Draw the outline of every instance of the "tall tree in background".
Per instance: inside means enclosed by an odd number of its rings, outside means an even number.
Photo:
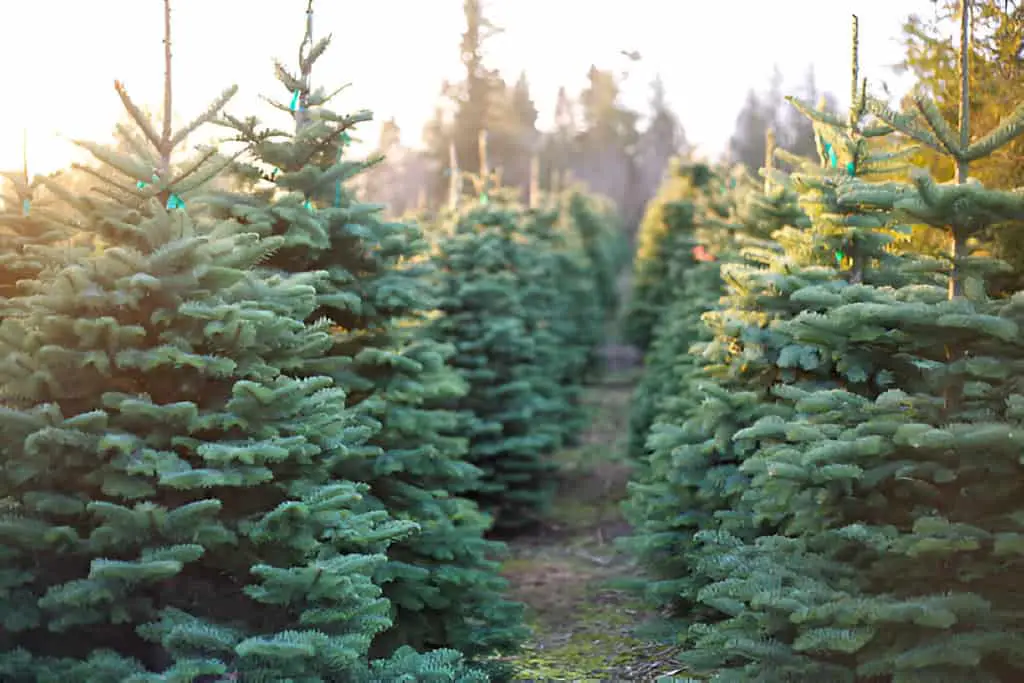
[[[585,182],[593,191],[606,195],[617,203],[628,225],[635,225],[639,220],[646,198],[641,201],[634,199],[633,189],[636,183],[635,150],[639,139],[638,124],[639,114],[620,103],[620,85],[613,72],[592,66],[587,74],[588,86],[580,93],[579,104],[583,127],[578,137],[578,162],[573,174]]]
[[[776,66],[768,89],[760,94],[752,88],[748,93],[746,101],[737,117],[735,130],[729,142],[729,154],[732,161],[743,164],[751,169],[758,169],[765,159],[767,130],[774,129],[779,147],[799,156],[814,158],[817,150],[813,128],[809,120],[799,115],[784,99],[782,74]],[[832,112],[838,111],[837,101],[831,93],[819,92],[813,68],[809,66],[800,95],[801,100],[812,102],[824,100],[824,110]]]
[[[977,130],[991,130],[1018,106],[1019,93],[1024,91],[1024,3],[1017,0],[974,0],[973,4],[973,39],[969,62],[972,125]],[[957,48],[949,38],[957,21],[957,2],[953,0],[936,0],[931,18],[916,14],[908,17],[902,33],[907,56],[897,70],[912,73],[918,84],[917,91],[934,101],[947,119],[955,120],[958,104],[959,80],[957,73]],[[1024,138],[1018,137],[1007,145],[972,164],[972,174],[988,187],[995,189],[1008,189],[1024,186]],[[1001,289],[1019,289],[1024,283],[1020,275],[1024,268],[1024,221],[1009,225],[997,226],[993,238],[995,252],[1013,265],[1015,274],[994,284]],[[924,147],[914,162],[927,168],[939,182],[949,181],[954,175],[953,161]],[[926,243],[940,243],[933,230],[921,227],[917,231],[917,240]]]
[[[466,24],[460,43],[460,59],[464,69],[464,79],[455,83],[445,82],[442,89],[443,96],[449,106],[439,108],[433,120],[424,129],[424,140],[436,165],[435,181],[430,191],[433,202],[440,203],[447,192],[450,146],[454,144],[460,169],[470,174],[478,173],[480,169],[478,146],[480,133],[490,128],[495,121],[494,109],[500,107],[506,94],[506,86],[496,70],[488,68],[485,63],[485,47],[488,40],[502,31],[485,17],[484,0],[464,0],[464,13]],[[500,166],[502,161],[492,151],[491,156]],[[445,108],[450,112],[450,117],[445,117]]]
[[[502,184],[525,192],[529,185],[530,165],[532,156],[540,150],[540,134],[537,129],[538,112],[532,98],[526,72],[521,72],[516,82],[510,88],[501,81],[501,90],[494,93],[487,121],[489,162],[501,172]]]
[[[646,202],[655,195],[662,182],[666,170],[671,159],[676,156],[687,156],[689,149],[688,142],[678,117],[669,105],[663,81],[659,75],[652,81],[649,117],[646,127],[639,139],[635,156],[636,172],[636,181],[634,189],[634,200]]]
[[[460,168],[471,173],[479,172],[479,160],[477,152],[479,133],[487,128],[490,112],[497,94],[504,89],[497,71],[486,67],[484,63],[484,47],[487,40],[501,31],[484,17],[483,0],[465,0],[464,5],[466,28],[462,35],[460,55],[465,71],[465,79],[462,83],[450,85],[447,95],[456,105],[453,123],[453,139],[459,159]]]
[[[659,73],[651,84],[650,119],[645,134],[654,139],[659,148],[675,153],[679,153],[689,146],[686,137],[678,117],[668,104],[664,83]]]
[[[781,105],[782,110],[778,114],[776,125],[777,142],[788,152],[806,158],[816,158],[817,152],[816,137],[812,120],[802,114],[795,108],[786,103]],[[804,102],[817,103],[820,109],[831,112],[839,112],[839,107],[834,94],[819,90],[813,65],[809,65],[805,74],[802,90],[797,96]]]
[[[765,158],[766,131],[776,126],[779,110],[783,102],[781,93],[782,75],[776,65],[768,90],[760,93],[753,89],[748,90],[746,101],[737,116],[734,132],[729,142],[728,152],[732,162],[741,163],[752,169],[758,169]]]
[[[575,102],[569,95],[564,85],[558,88],[554,116],[554,129],[544,137],[542,157],[542,181],[546,187],[553,189],[558,185],[561,174],[572,168],[575,160],[576,139],[579,133]]]

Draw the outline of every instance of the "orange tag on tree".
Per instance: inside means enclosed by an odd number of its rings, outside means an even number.
[[[710,262],[715,260],[715,257],[707,251],[703,245],[698,245],[692,249],[692,254],[695,260],[699,262]]]

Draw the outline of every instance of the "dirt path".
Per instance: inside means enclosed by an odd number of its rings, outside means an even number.
[[[628,405],[638,374],[636,356],[624,347],[609,348],[609,377],[589,391],[587,400],[593,411],[592,425],[580,446],[559,454],[564,475],[551,523],[544,533],[510,543],[511,556],[502,570],[511,583],[513,595],[528,605],[528,617],[535,636],[515,661],[520,670],[518,681],[689,681],[673,661],[674,648],[644,639],[637,628],[654,616],[634,595],[613,585],[616,580],[637,578],[640,572],[632,558],[617,548],[614,540],[630,532],[620,510],[629,477],[629,466],[621,459],[628,418]]]

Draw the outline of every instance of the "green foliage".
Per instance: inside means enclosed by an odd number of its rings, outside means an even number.
[[[470,386],[467,395],[450,400],[449,405],[463,414],[462,432],[469,438],[468,460],[484,472],[483,482],[474,494],[483,508],[494,516],[497,529],[514,530],[531,526],[543,516],[553,491],[555,467],[549,456],[564,441],[564,419],[569,409],[554,364],[562,361],[550,320],[552,295],[549,274],[543,271],[545,255],[539,252],[534,237],[520,225],[529,218],[515,208],[503,206],[493,199],[488,204],[471,204],[450,218],[446,234],[439,236],[434,253],[440,287],[439,314],[431,323],[431,336],[456,348],[451,363]]]
[[[5,502],[3,561],[5,581],[0,666],[5,681],[35,681],[63,675],[80,680],[157,680],[145,671],[163,672],[161,680],[190,680],[197,675],[237,671],[254,680],[331,679],[361,663],[374,634],[388,626],[388,604],[371,578],[389,542],[416,529],[414,524],[358,508],[367,486],[332,477],[332,465],[366,440],[369,432],[342,410],[343,393],[327,377],[294,378],[282,372],[280,366],[321,355],[330,345],[325,330],[299,322],[315,308],[315,274],[262,282],[250,270],[280,243],[220,225],[215,231],[201,231],[183,210],[168,211],[151,201],[151,216],[122,231],[122,242],[66,268],[27,299],[26,312],[0,326],[3,451],[2,490]]]
[[[700,590],[710,577],[697,570],[702,552],[701,533],[725,531],[749,540],[773,528],[736,506],[750,480],[740,466],[763,445],[759,440],[737,441],[736,435],[760,419],[781,419],[793,410],[771,392],[775,383],[822,383],[831,387],[833,381],[813,349],[795,344],[781,323],[808,311],[820,310],[825,301],[800,294],[836,286],[838,275],[852,281],[866,277],[856,269],[858,263],[892,264],[885,247],[895,238],[882,229],[884,223],[840,206],[836,188],[853,181],[854,175],[888,167],[893,158],[873,151],[857,128],[829,125],[836,116],[799,105],[815,122],[822,168],[815,168],[790,155],[782,155],[791,163],[804,166],[806,171],[790,176],[768,169],[763,190],[739,177],[728,222],[730,237],[718,253],[724,262],[718,267],[725,290],[721,303],[666,322],[658,351],[666,355],[647,357],[675,376],[660,380],[660,391],[669,398],[647,411],[657,416],[648,433],[634,436],[635,448],[645,444],[649,454],[636,476],[627,510],[638,530],[630,543],[656,575],[644,588],[654,600],[690,612],[690,618],[715,620],[724,614],[717,605],[699,605]],[[705,340],[691,347],[687,336],[700,329],[695,316],[701,316]],[[891,267],[879,267],[868,278],[898,278]],[[807,230],[810,216],[818,219],[819,230]],[[692,294],[686,290],[676,295],[677,301]],[[644,410],[643,395],[634,410]]]
[[[1024,5],[1015,0],[1007,2],[989,0],[973,3],[969,74],[971,90],[971,125],[977,129],[991,130],[1019,106],[1018,94],[1024,85],[1024,63],[1020,53],[1024,32]],[[901,38],[905,48],[905,56],[901,66],[914,76],[917,82],[916,92],[933,99],[939,110],[947,120],[956,120],[959,105],[958,48],[948,37],[958,22],[956,1],[941,0],[933,11],[913,15],[905,22]],[[990,189],[1007,190],[1024,186],[1024,165],[1020,161],[1024,148],[1024,138],[1017,138],[972,163],[971,174]],[[992,281],[996,287],[1009,292],[1019,287],[1024,261],[1021,236],[1024,224],[1019,218],[1000,225],[979,239],[976,246],[1006,260],[1013,270]],[[944,182],[954,178],[955,164],[948,156],[925,147],[915,157],[915,164],[928,170],[937,181]],[[916,226],[916,242],[923,247],[943,237],[941,232],[926,225]]]
[[[766,215],[801,215],[793,190],[781,185],[764,192],[742,188],[736,201],[741,202],[723,246],[715,250],[720,261],[696,265],[683,280],[695,290],[683,289],[676,302],[687,301],[691,295],[704,302],[687,311],[677,302],[671,319],[667,318],[657,345],[663,355],[647,362],[660,364],[661,403],[651,410],[653,425],[634,442],[646,448],[626,508],[636,534],[627,542],[654,575],[642,588],[652,600],[681,612],[697,607],[697,592],[708,579],[695,571],[696,532],[721,525],[745,536],[759,531],[750,518],[730,512],[731,505],[748,482],[737,467],[751,453],[748,445],[733,442],[734,433],[762,417],[783,411],[767,393],[778,370],[775,362],[787,340],[771,333],[770,321],[795,316],[807,305],[790,299],[792,294],[810,281],[828,281],[834,270],[822,266],[791,273],[801,262],[772,262],[779,249],[766,249],[757,231],[747,231],[754,219],[752,207],[767,207]],[[724,287],[722,302],[708,300],[715,287]],[[638,393],[634,411],[643,410],[646,397]],[[689,616],[694,618],[707,611],[699,608]]]
[[[580,397],[583,385],[601,370],[598,350],[613,303],[609,287],[617,272],[615,249],[618,236],[610,211],[600,201],[577,190],[556,198],[549,208],[528,209],[518,204],[509,188],[486,188],[483,178],[476,178],[479,196],[443,216],[430,228],[439,295],[438,315],[430,323],[430,337],[456,348],[450,363],[470,387],[467,394],[446,404],[463,415],[462,429],[470,441],[468,460],[484,471],[482,486],[475,494],[483,508],[494,515],[496,532],[515,533],[531,528],[545,517],[557,481],[551,456],[559,446],[574,442],[588,418]]]
[[[54,201],[53,192],[47,192],[42,178],[29,179],[22,173],[4,173],[5,182],[0,195],[0,308],[10,313],[17,307],[12,300],[25,292],[25,288],[34,281],[51,273],[83,252],[82,247],[73,241],[78,235],[67,226],[61,225],[54,220],[53,212],[58,203]]]
[[[586,415],[581,404],[582,386],[599,368],[598,345],[603,337],[605,320],[596,288],[592,264],[582,246],[580,236],[571,220],[563,220],[563,213],[556,208],[533,210],[521,214],[515,223],[518,227],[512,239],[518,242],[519,257],[514,267],[518,277],[517,286],[525,306],[527,333],[532,337],[537,353],[535,363],[544,380],[543,394],[552,398],[559,429],[559,444],[570,442],[585,427]]]
[[[634,542],[658,579],[648,585],[648,595],[688,612],[690,649],[680,663],[712,672],[718,681],[814,680],[1009,681],[1021,677],[1021,642],[1015,628],[1024,607],[1007,578],[1020,570],[1021,500],[1019,349],[1020,296],[1003,301],[987,299],[983,279],[998,267],[990,261],[957,254],[952,269],[941,262],[893,249],[909,222],[945,226],[955,243],[1024,211],[1024,195],[986,189],[973,182],[941,186],[922,173],[910,184],[879,182],[905,154],[872,141],[894,129],[957,157],[963,179],[966,163],[1021,129],[1018,119],[965,148],[927,102],[918,102],[918,114],[896,113],[868,101],[861,89],[846,120],[798,105],[816,124],[823,169],[795,173],[786,180],[811,222],[805,229],[782,228],[774,234],[778,248],[758,250],[767,267],[754,272],[723,265],[727,296],[722,309],[704,315],[714,335],[704,348],[706,380],[652,431],[648,480],[635,483],[631,505],[641,524]],[[889,126],[862,127],[859,119],[869,108]]]
[[[719,190],[725,193],[713,198],[707,196],[667,203],[661,209],[672,247],[664,253],[669,260],[666,271],[664,311],[654,328],[652,343],[645,356],[644,373],[635,391],[631,406],[628,445],[628,455],[640,462],[646,452],[647,435],[667,401],[679,395],[681,372],[684,376],[695,358],[689,354],[691,345],[706,336],[701,316],[716,305],[721,293],[721,277],[719,271],[722,258],[727,256],[737,227],[736,205],[748,190],[751,181],[741,166],[722,182]]]
[[[431,266],[415,226],[384,222],[377,207],[358,203],[342,182],[368,166],[340,160],[349,127],[368,116],[337,117],[322,107],[329,98],[320,91],[298,98],[296,134],[260,129],[256,119],[226,119],[251,153],[234,168],[236,193],[210,193],[205,184],[231,163],[210,150],[186,167],[170,157],[187,133],[216,116],[231,90],[185,130],[157,132],[118,84],[118,92],[138,130],[122,130],[128,153],[81,142],[103,166],[96,192],[87,196],[44,178],[48,189],[71,205],[52,220],[72,224],[100,248],[90,254],[67,251],[24,289],[0,327],[0,512],[0,679],[13,681],[261,681],[488,680],[487,672],[464,661],[511,649],[525,636],[520,605],[504,599],[497,559],[503,547],[482,537],[490,521],[464,494],[476,486],[480,471],[464,461],[460,417],[443,406],[468,387],[447,365],[452,349],[424,338],[423,325],[431,310]],[[325,41],[303,50],[303,74],[327,46]],[[279,67],[278,74],[290,91],[306,84]]]
[[[620,226],[613,222],[611,207],[603,206],[596,198],[576,189],[569,194],[568,207],[563,209],[578,233],[582,244],[579,248],[587,257],[593,276],[593,287],[605,318],[609,320],[616,318],[620,304],[618,277],[629,254],[628,242]]]
[[[264,129],[256,120],[228,117],[226,121],[251,150],[235,167],[241,193],[212,195],[205,201],[221,213],[241,219],[253,232],[281,239],[281,246],[261,264],[269,279],[302,273],[323,273],[314,307],[303,320],[326,330],[330,347],[316,358],[294,365],[298,374],[326,374],[348,390],[346,404],[371,436],[363,445],[335,463],[331,476],[367,484],[369,492],[362,500],[362,509],[414,523],[421,530],[391,545],[387,560],[373,575],[392,607],[393,626],[376,638],[372,654],[385,658],[403,644],[419,649],[454,648],[473,658],[513,649],[527,634],[521,623],[521,605],[504,599],[505,581],[497,575],[503,545],[483,538],[490,521],[468,497],[477,489],[480,471],[462,458],[468,446],[457,414],[444,407],[464,395],[468,385],[447,365],[454,348],[425,337],[424,324],[436,304],[433,288],[434,270],[425,253],[426,243],[417,225],[384,220],[382,207],[359,202],[347,185],[371,164],[344,158],[350,129],[370,114],[338,115],[328,110],[330,96],[277,65],[278,76],[288,94],[298,92],[295,133]],[[324,39],[299,66],[306,75],[328,44]]]
[[[712,169],[703,164],[685,165],[675,159],[657,195],[649,203],[639,231],[637,252],[635,257],[632,295],[623,325],[623,335],[626,340],[643,350],[650,348],[661,315],[672,300],[688,255],[686,247],[676,244],[677,239],[688,240],[687,233],[692,230],[693,214],[705,206],[714,209],[721,217],[727,214],[728,208],[719,204],[713,194],[726,191]],[[679,202],[690,201],[690,209]]]

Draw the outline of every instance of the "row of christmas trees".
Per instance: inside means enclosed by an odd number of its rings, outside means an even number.
[[[649,597],[674,613],[682,663],[722,681],[780,681],[1003,682],[1024,679],[1024,595],[1017,586],[1024,564],[1024,293],[994,297],[985,281],[1003,267],[977,248],[989,228],[1024,219],[1024,192],[986,189],[969,178],[969,165],[1024,132],[1024,106],[994,131],[971,138],[968,82],[963,76],[959,126],[948,124],[929,100],[917,97],[910,112],[897,113],[869,97],[857,74],[855,19],[852,106],[843,117],[792,101],[814,123],[819,143],[818,164],[777,151],[762,172],[763,184],[743,172],[679,165],[667,181],[660,204],[652,206],[637,258],[636,298],[627,316],[627,333],[647,350],[645,375],[633,406],[630,444],[638,469],[627,506],[636,531],[629,541],[654,578],[643,585]],[[901,169],[910,141],[948,154],[958,166],[955,182],[938,184],[922,171]],[[951,246],[948,258],[924,257],[907,237],[922,224],[944,231]],[[967,73],[969,14],[966,1],[962,9],[961,75]],[[788,174],[773,167],[775,158],[795,168]]]
[[[117,90],[136,128],[118,129],[125,152],[81,142],[97,160],[98,191],[81,196],[53,179],[8,175],[15,192],[5,198],[0,243],[0,679],[14,683],[52,681],[483,681],[508,675],[488,657],[513,650],[525,636],[520,604],[506,600],[498,566],[504,545],[489,534],[515,532],[541,519],[555,480],[550,453],[574,437],[585,417],[576,396],[584,379],[599,370],[595,350],[614,302],[600,297],[615,279],[614,223],[605,205],[577,191],[530,210],[494,190],[422,227],[382,218],[381,207],[359,203],[347,185],[370,164],[344,158],[351,129],[370,114],[338,115],[326,109],[331,95],[311,86],[311,71],[330,40],[312,41],[312,2],[297,75],[278,64],[277,75],[292,100],[276,105],[295,120],[289,131],[221,113],[233,89],[182,131],[155,124],[138,109],[120,83]],[[225,125],[242,150],[231,157],[207,148],[198,159],[179,163],[173,153],[189,133],[212,120]],[[170,35],[166,36],[166,109],[170,111]]]

